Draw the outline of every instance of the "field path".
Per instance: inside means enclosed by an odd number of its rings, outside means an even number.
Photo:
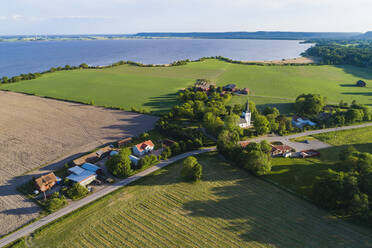
[[[194,151],[193,151],[175,156],[166,161],[161,162],[157,165],[147,169],[126,179],[124,179],[112,185],[106,187],[80,200],[73,202],[66,207],[49,215],[44,217],[37,221],[7,236],[0,240],[0,247],[3,247],[20,238],[28,235],[35,231],[39,228],[58,219],[59,218],[76,210],[79,208],[88,204],[122,187],[140,179],[160,169],[165,167],[174,162],[185,158],[189,156],[195,155],[203,153],[210,152],[215,150],[215,148],[210,148]]]

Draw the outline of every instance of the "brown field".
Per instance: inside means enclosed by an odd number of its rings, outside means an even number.
[[[0,236],[9,232],[30,221],[38,215],[39,209],[36,205],[23,197],[16,191],[17,187],[31,178],[30,171],[51,163],[55,163],[31,173],[36,174],[44,173],[64,163],[63,159],[68,159],[100,146],[129,135],[136,135],[152,128],[157,117],[106,109],[85,105],[42,98],[20,94],[0,91],[0,202]]]

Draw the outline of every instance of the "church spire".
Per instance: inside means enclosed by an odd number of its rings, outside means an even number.
[[[249,113],[250,109],[249,111],[249,100],[247,97],[246,108],[245,113]]]

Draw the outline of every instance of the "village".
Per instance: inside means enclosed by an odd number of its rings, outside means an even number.
[[[43,205],[52,197],[59,199],[61,195],[68,195],[72,200],[80,199],[90,193],[95,192],[121,179],[109,171],[107,161],[116,156],[124,149],[130,150],[130,154],[126,154],[130,160],[130,168],[134,173],[144,169],[142,165],[147,160],[152,160],[146,166],[152,166],[160,161],[168,158],[175,146],[180,146],[177,142],[169,138],[165,138],[160,141],[153,142],[151,139],[144,140],[149,135],[143,135],[140,143],[134,143],[139,137],[128,137],[108,145],[75,159],[57,171],[48,173],[37,178],[33,178],[33,182],[25,185],[29,188],[23,191]],[[281,139],[275,140],[275,136],[270,138],[271,153],[271,157],[297,158],[307,158],[320,155],[315,149],[320,146],[307,140],[301,142],[301,144]],[[227,94],[236,94],[249,95],[249,88],[240,89],[234,84],[229,84],[223,87],[216,87],[216,84],[205,79],[198,79],[192,89],[196,92],[200,91],[209,96],[214,90],[220,93],[221,97]],[[245,106],[236,125],[243,130],[247,130],[253,128],[252,112],[249,108],[248,97]],[[294,115],[291,122],[294,127],[302,130],[305,127],[315,127],[316,123],[306,118],[302,118]],[[250,142],[241,141],[240,144],[243,150]],[[80,187],[80,190],[76,189],[74,194],[68,191],[74,187]],[[200,147],[190,147],[186,150],[198,149]],[[154,143],[158,143],[156,150]],[[169,153],[166,157],[163,153]]]

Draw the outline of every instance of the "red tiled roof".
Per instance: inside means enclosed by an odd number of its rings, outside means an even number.
[[[141,152],[147,148],[145,147],[151,146],[149,147],[154,147],[154,145],[152,141],[151,140],[147,140],[147,141],[137,144],[136,146],[139,152]]]

